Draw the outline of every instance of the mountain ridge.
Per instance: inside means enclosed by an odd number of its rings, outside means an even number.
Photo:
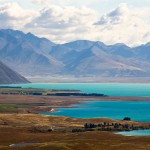
[[[4,63],[9,65],[13,69],[17,71],[26,76],[29,75],[56,75],[54,74],[61,75],[86,76],[116,77],[145,76],[145,77],[150,76],[150,45],[149,43],[141,45],[137,47],[129,47],[122,43],[117,43],[113,45],[107,45],[99,41],[79,40],[62,44],[56,44],[52,42],[45,38],[40,38],[36,36],[31,33],[26,34],[21,31],[8,29],[9,30],[0,30],[0,58]]]

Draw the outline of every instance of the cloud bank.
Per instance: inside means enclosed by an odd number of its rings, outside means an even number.
[[[19,4],[15,3],[7,3],[0,6],[0,28],[10,28],[22,30],[26,32],[32,32],[37,35],[42,37],[46,37],[55,42],[61,43],[75,40],[79,39],[83,39],[100,41],[104,42],[108,44],[120,43],[124,43],[130,46],[138,45],[144,43],[150,42],[150,15],[149,17],[150,12],[142,10],[133,9],[131,10],[126,4],[122,4],[118,6],[118,7],[111,11],[106,14],[100,16],[99,12],[89,8],[85,7],[78,8],[69,6],[63,7],[64,6],[48,5],[37,12],[37,10],[26,9],[22,8]],[[34,2],[43,3],[43,0],[31,0]]]
[[[148,15],[150,12],[143,11],[137,10],[130,10],[127,5],[128,4],[121,4],[119,7],[113,10],[107,14],[102,16],[99,21],[94,24],[99,27],[97,29],[102,32],[101,37],[104,41],[110,43],[115,43],[115,41],[121,43],[125,43],[132,46],[137,45],[148,42],[150,42],[150,30],[149,25],[150,27],[150,22],[148,22],[146,18],[149,17]],[[101,38],[100,37],[96,37],[99,38]]]

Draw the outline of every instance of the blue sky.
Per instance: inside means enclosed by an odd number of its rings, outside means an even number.
[[[133,8],[150,9],[150,0],[48,0],[46,1],[50,4],[54,4],[63,6],[70,5],[77,7],[86,6],[96,10],[100,12],[101,13],[106,13],[111,10],[118,6],[119,4],[124,3],[128,4],[129,7]],[[0,3],[3,4],[7,2],[15,2],[19,3],[22,7],[27,8],[29,8],[38,9],[42,7],[42,0],[41,1],[41,3],[37,4],[34,1],[30,0],[0,0]],[[43,2],[45,1],[47,0],[43,0]],[[38,0],[37,1],[38,3]]]
[[[10,28],[27,32],[31,32],[38,36],[47,38],[57,43],[62,43],[79,39],[83,39],[101,41],[107,44],[124,43],[130,46],[134,46],[150,42],[150,1],[148,0],[0,0],[0,28]]]

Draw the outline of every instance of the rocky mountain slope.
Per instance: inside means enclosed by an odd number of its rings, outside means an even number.
[[[50,49],[54,44],[46,39],[42,38],[39,38],[30,33],[26,34],[20,31],[8,30],[0,30],[0,58],[3,62],[7,64],[15,70],[25,75],[32,74],[47,73],[51,73],[51,72],[55,73],[63,67],[63,64],[51,56],[49,54],[48,56],[46,51]]]

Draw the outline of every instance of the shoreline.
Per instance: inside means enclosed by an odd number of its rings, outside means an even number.
[[[100,101],[107,102],[131,102],[129,101],[134,102],[143,102],[141,101],[148,102],[146,101],[150,102],[150,97],[136,97],[120,96],[116,97],[112,96],[100,96],[102,97],[93,96],[87,97],[89,96],[43,96],[23,95],[8,95],[0,94],[0,114],[35,114],[45,116],[59,117],[59,115],[46,115],[42,113],[47,112],[49,112],[54,113],[52,112],[57,112],[57,108],[77,108],[79,107],[75,105],[82,104],[83,104],[87,102],[102,102]],[[10,106],[14,107],[18,107],[16,110],[10,111],[9,110],[1,111],[1,106],[8,107],[8,110]],[[80,118],[76,118],[70,117],[72,119],[97,119],[102,118],[107,119],[111,119],[113,118],[104,117]],[[141,122],[149,123],[150,123],[150,122],[144,121]],[[62,116],[64,117],[68,117],[69,116]],[[122,120],[117,120],[120,121]]]
[[[21,114],[27,113],[31,113],[36,114],[40,112],[42,112],[51,111],[52,109],[59,108],[69,108],[74,107],[71,105],[79,104],[83,102],[94,101],[134,101],[150,101],[150,97],[128,97],[122,96],[117,97],[111,96],[100,96],[102,97],[88,96],[42,96],[24,95],[8,95],[0,94],[0,106],[6,105],[7,107],[8,105],[8,112],[10,113],[23,113]],[[17,107],[18,109],[14,111],[12,109],[12,112],[9,109],[9,105],[12,106]],[[4,113],[1,110],[0,108],[0,113]],[[4,114],[6,112],[7,112],[5,108]]]

